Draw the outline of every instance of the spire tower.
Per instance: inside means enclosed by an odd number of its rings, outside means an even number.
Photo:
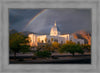
[[[56,20],[54,25],[56,26]]]

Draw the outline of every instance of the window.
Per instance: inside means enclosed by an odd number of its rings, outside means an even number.
[[[42,42],[43,43],[44,43],[43,39]]]

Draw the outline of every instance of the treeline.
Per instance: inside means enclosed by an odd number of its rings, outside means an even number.
[[[10,34],[9,39],[9,46],[10,50],[9,51],[10,53],[14,53],[15,60],[16,58],[16,53],[20,53],[20,52],[24,53],[29,52],[33,52],[34,55],[38,57],[43,57],[41,58],[45,57],[43,58],[50,57],[51,56],[53,52],[64,53],[71,53],[74,57],[75,53],[84,54],[84,52],[91,52],[91,45],[86,44],[80,45],[82,44],[77,44],[71,41],[68,41],[64,44],[60,44],[56,42],[53,42],[49,44],[50,43],[45,43],[44,45],[32,46],[34,47],[29,46],[29,42],[30,42],[28,37],[27,37],[24,35],[20,33],[12,33],[14,34]]]
[[[21,52],[25,53],[26,52],[30,51],[29,48],[30,50],[30,46],[28,44],[29,42],[28,37],[27,37],[24,35],[20,33],[12,33],[14,34],[10,34],[9,37],[9,53],[14,53],[15,60],[16,58],[16,53]]]
[[[74,57],[75,53],[84,54],[84,52],[91,52],[91,46],[87,44],[77,44],[71,41],[68,41],[64,44],[60,44],[56,42],[54,42],[51,44],[46,43],[45,45],[40,45],[35,48],[37,48],[36,52],[50,51],[48,52],[52,53],[54,52],[63,53],[71,53]]]

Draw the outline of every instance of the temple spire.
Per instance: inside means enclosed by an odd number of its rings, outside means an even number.
[[[54,25],[56,26],[56,20]]]

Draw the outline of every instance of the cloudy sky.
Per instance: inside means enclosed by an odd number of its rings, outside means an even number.
[[[91,10],[89,9],[61,9],[57,8],[59,9],[9,9],[9,27],[10,31],[12,29],[14,29],[20,32],[25,31],[29,31],[37,33],[49,34],[50,32],[51,27],[53,26],[55,21],[56,21],[56,23],[59,29],[62,34],[67,33],[72,33],[80,30],[84,30],[90,32],[91,32],[91,26],[92,28],[91,19]]]

